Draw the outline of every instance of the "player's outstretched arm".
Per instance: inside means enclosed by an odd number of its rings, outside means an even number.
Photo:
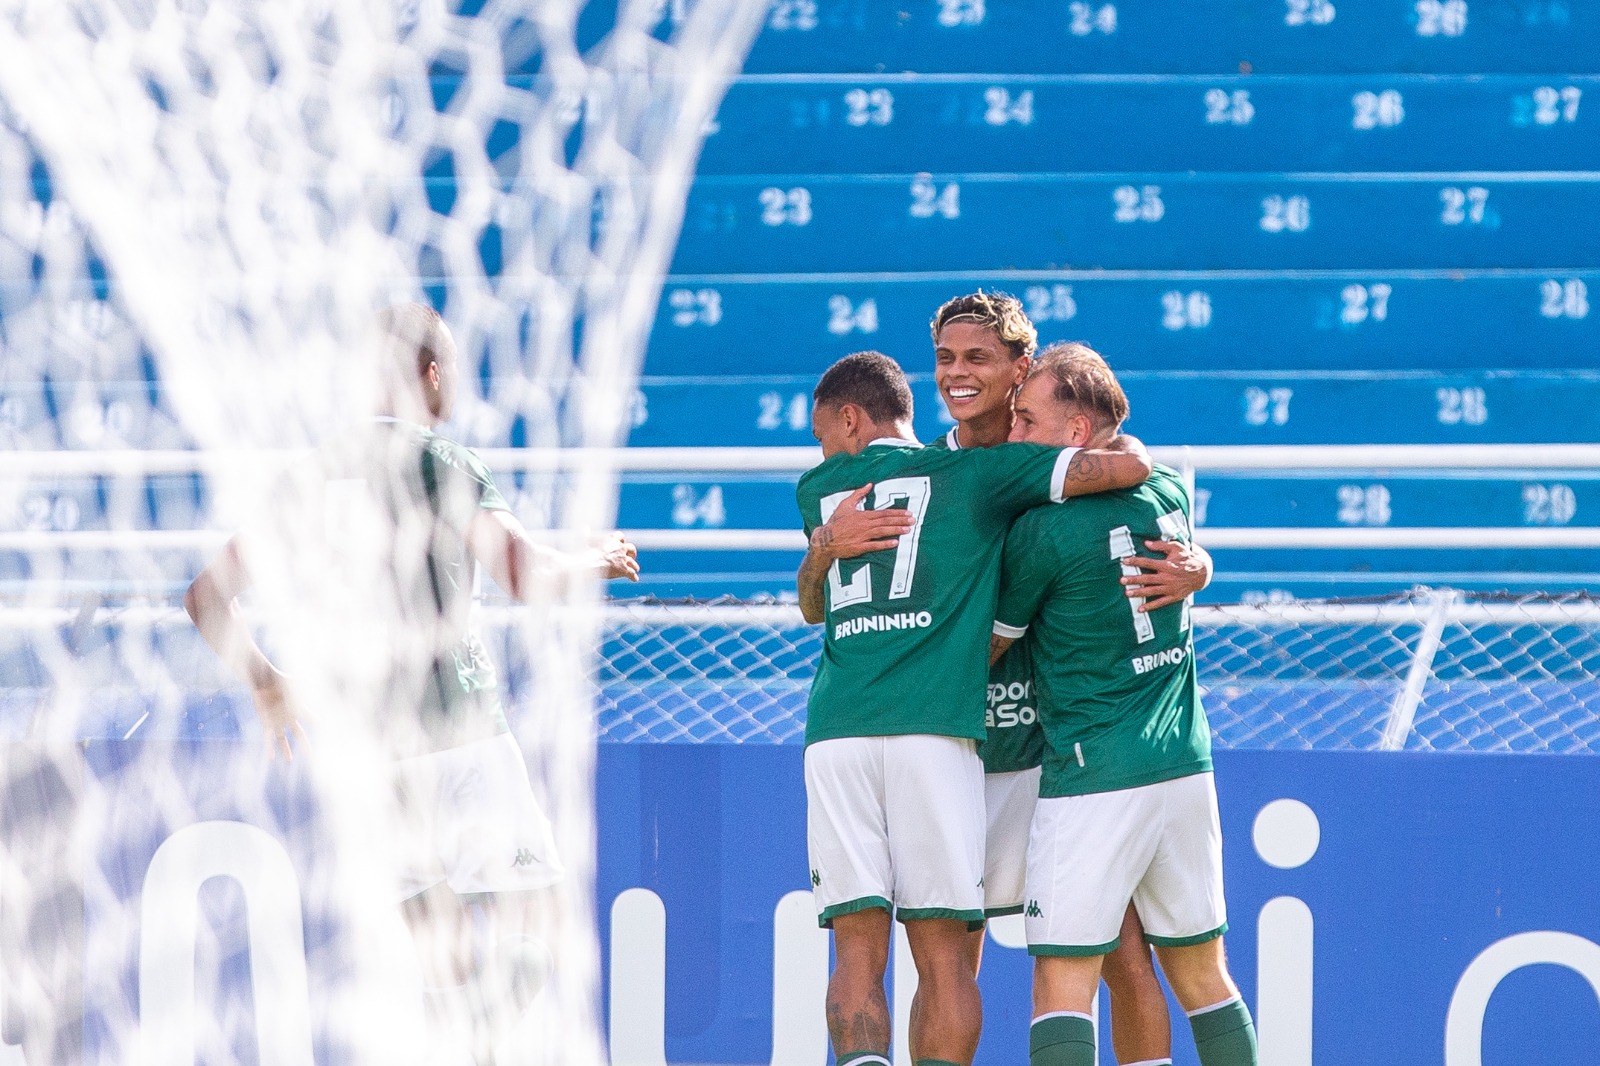
[[[1197,545],[1165,540],[1146,540],[1145,544],[1149,549],[1162,553],[1159,559],[1135,555],[1124,558],[1123,563],[1142,571],[1135,576],[1124,576],[1121,580],[1129,599],[1144,600],[1136,609],[1141,612],[1149,612],[1179,602],[1209,585],[1214,571],[1213,561],[1209,553]]]
[[[281,752],[287,761],[292,759],[291,735],[305,741],[299,713],[291,704],[280,673],[260,649],[240,613],[238,597],[251,586],[251,577],[240,549],[239,538],[234,537],[189,586],[184,599],[184,607],[205,640],[227,667],[251,688],[253,704],[264,729],[269,759]]]
[[[1136,438],[1124,434],[1117,437],[1104,447],[1080,449],[1071,459],[1064,477],[1063,495],[1067,497],[1092,494],[1135,487],[1143,483],[1153,470],[1153,464],[1142,443]]]
[[[813,531],[806,556],[797,575],[797,586],[802,615],[809,624],[823,621],[825,611],[824,586],[828,569],[835,560],[858,557],[873,552],[896,547],[900,536],[910,532],[915,522],[905,508],[858,509],[874,485],[870,483],[854,491],[839,504],[827,522]]]
[[[501,588],[514,599],[526,603],[540,596],[559,593],[572,578],[620,578],[637,581],[639,573],[636,548],[618,533],[607,534],[591,549],[575,553],[562,551],[534,542],[520,521],[507,510],[478,511],[468,531],[468,542],[474,556]]]

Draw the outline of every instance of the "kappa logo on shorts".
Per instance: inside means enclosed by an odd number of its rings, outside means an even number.
[[[811,880],[814,887],[820,887],[821,878],[819,872],[815,869],[811,869]]]
[[[519,849],[516,853],[512,866],[515,868],[534,865],[537,860],[535,854],[531,851],[527,849]]]
[[[1029,899],[1024,913],[1025,917],[1032,918],[1041,918],[1043,915],[1037,900]]]

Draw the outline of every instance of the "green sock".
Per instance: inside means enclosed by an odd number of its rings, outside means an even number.
[[[1095,1066],[1095,1040],[1093,1023],[1087,1016],[1065,1013],[1042,1016],[1035,1020],[1030,1027],[1030,1066]]]
[[[1258,1066],[1257,1041],[1251,1016],[1242,999],[1235,998],[1219,1005],[1191,1013],[1189,1017],[1201,1066]]]
[[[836,1066],[893,1066],[886,1053],[873,1051],[854,1051],[836,1056]]]

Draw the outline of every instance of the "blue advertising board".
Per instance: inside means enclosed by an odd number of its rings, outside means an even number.
[[[1302,1066],[1366,1062],[1412,1066],[1503,1066],[1590,1061],[1600,1039],[1600,901],[1592,875],[1600,844],[1600,761],[1588,756],[1399,752],[1221,750],[1216,756],[1229,904],[1231,969],[1259,1022],[1264,1064]],[[318,845],[327,835],[301,769],[263,766],[254,745],[225,740],[152,748],[116,741],[92,742],[77,762],[30,761],[30,744],[6,744],[7,789],[1,826],[10,856],[38,878],[55,869],[55,898],[35,905],[28,942],[35,957],[84,962],[49,974],[78,1006],[54,1034],[32,1034],[34,1050],[55,1043],[56,1055],[27,1061],[122,1063],[136,1052],[122,1015],[159,1016],[185,1034],[206,1033],[193,1011],[218,1011],[232,1044],[259,1047],[263,1062],[353,1062],[326,1007],[348,964],[349,927],[318,898],[337,857]],[[614,1066],[697,1064],[824,1066],[829,1060],[822,1005],[830,957],[808,893],[801,745],[797,743],[646,743],[602,743],[596,784],[602,981]],[[1026,1062],[1030,964],[1014,920],[994,923],[984,963],[985,1028],[976,1066]],[[61,844],[76,796],[108,816],[88,830],[81,868]],[[5,998],[38,974],[16,955],[17,913],[3,917]],[[907,965],[891,966],[890,995],[901,1032],[914,984]],[[221,976],[221,988],[184,992],[200,944]],[[1196,1066],[1190,1039],[1174,1004],[1174,1064]],[[0,1010],[7,1045],[30,1036],[10,1011]],[[182,802],[164,803],[151,788],[182,779]],[[266,803],[235,802],[239,774]],[[0,1046],[0,1063],[20,1063],[15,1047]],[[291,981],[263,981],[265,964]]]
[[[1593,887],[1600,823],[1593,815],[1600,788],[1600,763],[1588,757],[1354,752],[1223,751],[1216,755],[1230,917],[1227,941],[1232,971],[1259,1021],[1264,1061],[1279,1066],[1368,1062],[1412,1066],[1482,1066],[1589,1061],[1600,1042],[1600,896]],[[613,1042],[623,1052],[660,1043],[668,1063],[822,1063],[823,1019],[814,940],[805,940],[814,912],[786,896],[807,889],[801,749],[797,745],[605,745],[599,762],[600,894],[604,958],[628,960],[627,971],[609,975],[610,995],[634,1000],[636,975],[665,963],[664,1034],[640,1034],[636,1021],[650,1012],[612,1010]],[[1024,950],[992,940],[981,979],[987,1010],[977,1066],[1025,1062],[1030,968]],[[639,888],[658,896],[665,935],[664,961],[624,941],[640,928]],[[1175,1005],[1174,1064],[1196,1063],[1186,1027]],[[891,972],[891,999],[910,1000]]]

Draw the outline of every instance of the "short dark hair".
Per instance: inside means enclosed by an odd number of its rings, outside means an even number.
[[[851,354],[834,363],[823,375],[813,393],[814,404],[836,406],[849,402],[861,407],[875,423],[885,424],[909,420],[913,417],[913,403],[911,391],[903,370],[893,359],[877,351],[864,351]]]
[[[1130,409],[1125,394],[1106,361],[1099,353],[1081,342],[1056,342],[1042,350],[1029,369],[1028,378],[1047,373],[1053,380],[1052,398],[1059,404],[1079,407],[1099,429],[1117,429],[1128,416]]]
[[[1034,355],[1037,343],[1037,331],[1019,299],[1002,291],[985,292],[980,291],[953,298],[939,308],[930,324],[932,337],[936,345],[943,328],[952,321],[968,321],[993,331],[1009,351],[1013,359]]]
[[[418,378],[425,373],[429,365],[436,362],[442,365],[447,361],[446,356],[456,355],[455,345],[440,314],[429,305],[414,302],[394,305],[378,313],[377,323],[390,356],[397,363],[396,370],[405,369]]]

